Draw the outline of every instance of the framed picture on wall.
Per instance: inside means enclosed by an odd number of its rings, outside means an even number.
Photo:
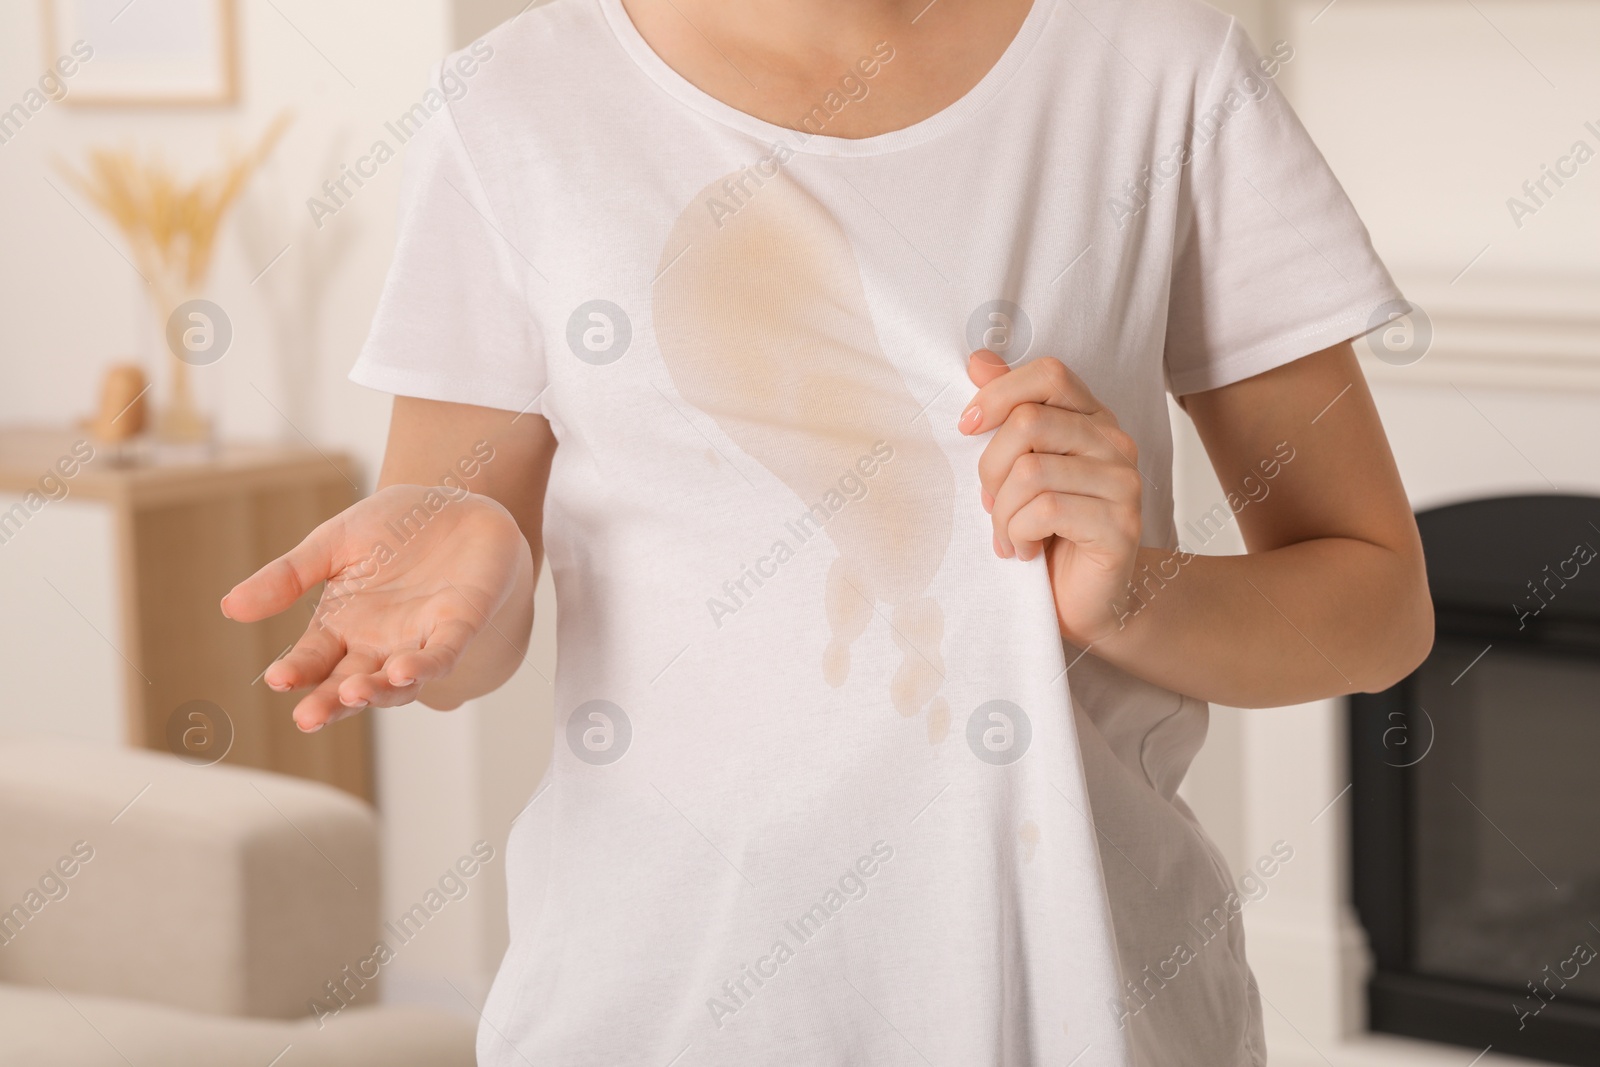
[[[43,0],[47,65],[54,65],[59,57],[76,56],[80,61],[64,103],[79,105],[229,105],[237,100],[235,21],[234,0]]]

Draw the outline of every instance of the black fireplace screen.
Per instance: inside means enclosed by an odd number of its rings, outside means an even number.
[[[1377,1030],[1578,1065],[1600,1065],[1600,499],[1546,495],[1475,502],[1419,514],[1436,612],[1437,644],[1422,668],[1390,691],[1352,698],[1353,858],[1355,901],[1377,964],[1368,989],[1369,1026]]]

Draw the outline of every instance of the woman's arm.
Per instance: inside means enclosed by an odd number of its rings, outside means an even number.
[[[379,489],[394,485],[433,485],[457,458],[472,455],[479,441],[487,441],[494,450],[493,460],[478,465],[478,475],[469,482],[471,492],[497,500],[511,514],[528,545],[525,559],[519,560],[516,586],[483,634],[467,648],[450,674],[424,686],[417,699],[431,707],[445,711],[500,687],[514,674],[526,655],[533,619],[534,593],[543,559],[542,534],[543,503],[556,441],[547,419],[539,415],[397,396],[394,400],[386,449],[379,479]]]
[[[221,602],[222,613],[239,622],[252,622],[284,611],[321,583],[324,587],[312,621],[296,645],[263,674],[273,690],[308,690],[293,714],[301,730],[313,731],[369,706],[393,706],[417,700],[444,710],[495,689],[512,675],[526,654],[541,550],[542,502],[556,440],[542,417],[434,401],[396,398],[379,490],[316,528],[296,547],[240,583]]]
[[[1012,528],[1019,555],[1047,551],[1064,636],[1101,658],[1157,685],[1236,707],[1269,707],[1388,687],[1414,669],[1432,645],[1432,611],[1417,528],[1372,400],[1350,344],[1343,344],[1232,385],[1188,396],[1185,403],[1225,489],[1237,500],[1250,500],[1236,514],[1249,554],[1219,557],[1141,548],[1126,537],[1143,495],[1125,473],[1133,458],[1111,415],[1070,374],[1034,400],[1020,381],[1008,393],[996,388],[1005,378],[975,369],[984,415],[979,433],[1026,407],[1055,407],[1059,414],[1029,416],[1038,426],[1075,419],[1088,446],[1062,458],[1104,468],[1093,479],[1113,489],[1080,496],[1086,478],[1063,467],[1055,485],[1035,484],[1022,494],[1054,497],[1048,530],[997,504],[997,534]],[[1013,467],[1008,454],[993,458],[1002,469],[984,481],[990,495],[1004,495]]]

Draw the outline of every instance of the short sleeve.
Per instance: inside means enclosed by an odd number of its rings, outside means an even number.
[[[1402,299],[1345,192],[1273,79],[1292,54],[1277,50],[1264,61],[1235,20],[1207,85],[1196,98],[1183,193],[1189,217],[1175,244],[1165,354],[1169,386],[1176,396],[1225,386],[1371,331],[1379,311]]]
[[[441,108],[424,121],[406,145],[396,248],[370,330],[349,378],[359,384],[394,394],[536,413],[546,383],[543,353],[527,295],[528,264],[498,216],[475,167],[449,104],[441,98]]]

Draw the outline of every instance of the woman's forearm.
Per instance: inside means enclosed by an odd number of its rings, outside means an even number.
[[[1154,684],[1220,704],[1244,708],[1284,706],[1347,693],[1384,690],[1421,663],[1433,641],[1432,607],[1419,563],[1385,547],[1351,538],[1324,538],[1247,555],[1211,556],[1141,548],[1129,592],[1114,605],[1120,628],[1092,644],[1092,654]]]

